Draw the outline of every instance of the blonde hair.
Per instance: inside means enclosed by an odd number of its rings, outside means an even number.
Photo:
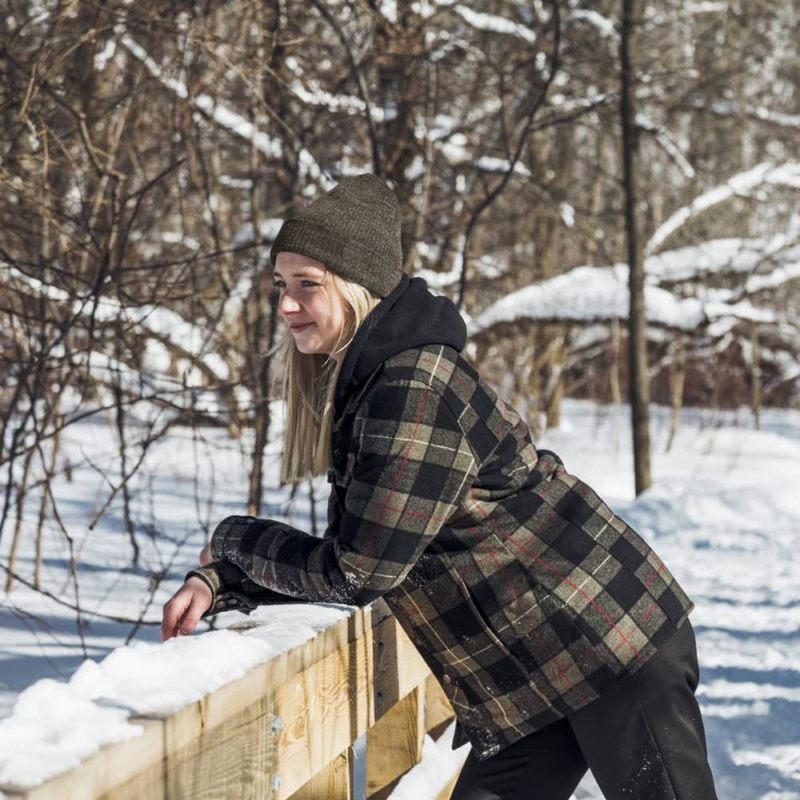
[[[331,468],[331,444],[334,392],[344,356],[358,329],[380,299],[368,289],[329,270],[322,288],[343,301],[345,316],[344,326],[332,355],[300,353],[290,334],[284,341],[284,376],[283,389],[286,408],[285,445],[281,480],[289,482],[324,473]]]

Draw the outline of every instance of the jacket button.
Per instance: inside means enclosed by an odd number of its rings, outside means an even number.
[[[452,680],[450,676],[451,675],[445,674],[443,678],[444,683],[449,684],[451,684]]]

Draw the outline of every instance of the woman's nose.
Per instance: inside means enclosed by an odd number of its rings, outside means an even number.
[[[300,307],[296,300],[291,297],[288,293],[283,293],[280,298],[278,308],[280,313],[286,315],[298,311]]]

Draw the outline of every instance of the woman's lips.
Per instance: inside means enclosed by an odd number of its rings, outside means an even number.
[[[293,324],[289,326],[292,333],[296,333],[306,329],[310,327],[314,323],[308,322],[310,323],[298,324]]]

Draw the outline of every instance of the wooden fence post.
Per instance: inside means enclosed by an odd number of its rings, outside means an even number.
[[[367,797],[371,800],[380,800],[390,792],[395,781],[421,760],[423,739],[425,733],[424,692],[422,687],[417,687],[397,703],[367,731],[366,761]]]
[[[427,679],[425,685],[425,728],[435,741],[454,718],[453,709],[442,688],[435,676],[431,674]]]
[[[348,748],[345,752],[335,758],[313,778],[299,790],[293,794],[289,800],[351,800],[352,790],[352,763],[351,756],[352,748]]]

